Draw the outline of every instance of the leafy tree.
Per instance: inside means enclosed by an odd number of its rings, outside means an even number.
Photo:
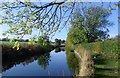
[[[14,35],[19,36],[19,38],[23,38],[24,35],[31,35],[33,31],[33,29],[39,30],[43,36],[45,34],[50,35],[54,35],[54,33],[58,30],[60,30],[64,27],[60,27],[61,24],[64,24],[63,26],[65,26],[70,17],[70,16],[73,11],[74,5],[75,3],[73,2],[67,3],[66,0],[62,1],[58,1],[44,2],[46,3],[39,1],[41,2],[34,2],[17,0],[14,2],[1,2],[0,5],[0,9],[1,9],[3,13],[0,16],[2,20],[0,20],[0,24],[6,24],[10,26],[10,29],[3,34],[6,35],[8,33]],[[64,23],[62,21],[64,18]],[[40,36],[40,35],[41,34],[37,35]]]
[[[2,38],[2,41],[7,41],[7,39],[6,38]]]
[[[65,41],[66,40],[61,40],[61,44],[62,42],[64,45]]]
[[[59,40],[56,38],[55,41],[56,42]]]
[[[74,45],[84,42],[87,42],[87,39],[85,30],[83,28],[76,26],[72,26],[72,27],[69,32],[68,35],[70,37],[68,37],[71,43]]]
[[[41,46],[49,45],[49,37],[45,35],[46,36],[40,36],[38,39],[38,44]]]
[[[83,32],[84,36],[86,33],[86,35],[88,42],[94,42],[95,40],[100,38],[101,39],[105,39],[109,36],[108,35],[107,33],[109,32],[108,27],[114,24],[112,23],[108,20],[109,15],[110,17],[111,12],[112,11],[108,9],[100,6],[92,6],[84,8],[80,9],[77,9],[73,15],[71,23],[73,27],[74,26],[73,30],[74,31],[73,35],[74,33],[74,37],[76,37],[77,34],[77,37],[79,33],[77,32],[80,31],[81,31],[81,35]],[[74,30],[75,29],[77,28],[75,27],[76,25],[78,28],[77,27],[78,30]],[[80,40],[80,37],[76,38],[79,40]],[[76,40],[75,40],[75,41],[79,42]],[[78,29],[79,28],[80,28],[80,30]],[[76,34],[75,32],[76,31]]]
[[[55,39],[55,42],[56,46],[60,46],[61,44],[61,39]]]

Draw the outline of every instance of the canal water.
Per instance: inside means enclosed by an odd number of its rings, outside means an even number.
[[[13,63],[12,61],[11,63],[11,59],[7,64],[6,62],[5,67],[3,64],[3,68],[1,73],[3,77],[4,76],[74,76],[77,72],[78,74],[78,69],[79,65],[78,64],[78,60],[73,52],[66,52],[64,49],[58,48],[52,51],[36,57],[37,56],[33,57],[32,57],[23,61],[23,60],[20,62],[16,62],[19,60],[15,60],[17,61]]]

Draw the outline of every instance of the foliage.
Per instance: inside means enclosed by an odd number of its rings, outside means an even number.
[[[66,40],[61,40],[61,44],[62,42],[64,45],[65,41]]]
[[[26,35],[31,35],[33,31],[33,29],[35,29],[41,32],[41,34],[53,35],[57,30],[61,30],[63,27],[60,28],[60,25],[63,24],[65,24],[62,26],[65,26],[70,17],[72,12],[73,12],[74,4],[76,3],[72,2],[68,3],[65,1],[55,1],[57,0],[43,3],[45,2],[40,1],[36,3],[36,2],[27,1],[15,0],[16,1],[8,2],[4,2],[4,1],[0,3],[0,8],[1,12],[0,16],[1,20],[0,19],[0,24],[6,24],[10,26],[10,29],[2,34],[7,35],[8,33],[19,37],[19,38],[23,38]],[[64,20],[64,23],[61,21]],[[38,35],[39,37],[40,35],[40,34]]]
[[[61,39],[55,39],[55,42],[56,46],[60,46],[61,44]]]
[[[114,24],[112,23],[108,20],[109,15],[110,17],[111,12],[112,11],[108,9],[100,6],[91,6],[89,7],[88,7],[80,9],[76,9],[76,10],[71,19],[72,19],[71,21],[71,25],[75,27],[76,26],[80,27],[81,28],[82,28],[82,30],[80,28],[79,32],[81,30],[81,31],[83,30],[84,30],[87,38],[88,42],[93,42],[97,40],[98,39],[104,39],[108,38],[108,36],[107,32],[109,32],[108,27]]]
[[[68,52],[66,52],[67,58],[67,63],[70,69],[73,73],[73,74],[77,74],[79,70],[79,62],[78,64],[79,60],[78,59],[73,52],[66,51]]]
[[[35,44],[35,42],[36,41],[32,40],[27,43],[29,44]]]
[[[117,39],[115,40],[108,40],[100,42],[90,43],[86,43],[84,44],[83,42],[82,46],[87,49],[91,51],[92,52],[102,53],[106,53],[111,54],[116,56],[118,53],[118,40]]]
[[[6,39],[8,38],[4,38],[0,39],[0,41],[4,41],[15,42],[17,41],[22,42],[29,42],[29,40],[27,39],[22,39],[10,38]]]
[[[38,44],[42,47],[47,46],[45,45],[49,45],[49,37],[45,35],[46,36],[39,36],[38,40]]]
[[[72,44],[75,45],[83,42],[87,42],[87,37],[86,39],[85,31],[80,27],[76,26],[72,26],[72,27],[69,32],[68,35]]]
[[[20,46],[20,43],[17,41],[16,41],[13,47],[14,49],[16,46],[17,50],[19,50]]]

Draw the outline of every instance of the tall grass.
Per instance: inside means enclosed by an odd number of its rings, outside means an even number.
[[[98,53],[107,53],[115,55],[118,54],[118,40],[108,40],[100,42],[88,43],[82,44],[83,47],[91,51],[91,52]]]

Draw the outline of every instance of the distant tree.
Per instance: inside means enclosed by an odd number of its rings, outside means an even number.
[[[59,40],[56,38],[55,41],[56,42]]]
[[[17,40],[20,42],[24,42],[24,40],[22,39]]]
[[[19,40],[15,39],[14,39],[15,42]]]
[[[10,39],[7,39],[7,41],[10,41]]]
[[[61,44],[61,39],[55,39],[55,42],[56,46],[60,46]]]
[[[27,40],[26,38],[25,42],[29,42],[28,38]]]
[[[2,41],[7,41],[7,39],[6,38],[2,38]]]
[[[66,40],[61,40],[61,44],[62,42],[64,45],[65,41]]]
[[[39,36],[38,40],[38,44],[42,46],[49,45],[50,41],[49,42],[49,37],[46,35],[42,35],[44,36]]]

